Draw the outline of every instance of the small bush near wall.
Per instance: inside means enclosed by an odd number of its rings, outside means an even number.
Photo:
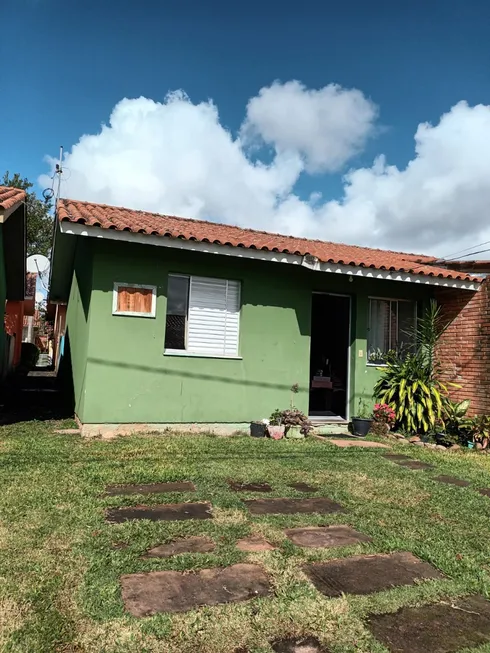
[[[374,388],[374,395],[380,403],[387,404],[395,410],[396,428],[408,433],[427,433],[435,430],[437,422],[442,419],[444,402],[448,394],[448,386],[441,381],[443,371],[436,355],[437,343],[445,328],[441,320],[440,309],[435,302],[431,302],[412,334],[414,352],[392,351],[385,358],[385,367],[380,369],[381,376]]]

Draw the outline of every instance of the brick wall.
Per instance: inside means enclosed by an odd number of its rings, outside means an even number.
[[[446,372],[446,379],[459,384],[461,388],[451,390],[451,396],[454,400],[471,399],[470,414],[490,413],[490,280],[484,283],[478,292],[449,289],[437,289],[436,298],[441,305],[445,322],[450,320],[450,325],[442,336],[439,345],[440,359]]]

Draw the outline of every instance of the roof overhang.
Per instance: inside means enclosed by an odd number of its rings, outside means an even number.
[[[122,242],[136,243],[212,254],[229,256],[244,259],[251,259],[302,266],[315,271],[374,279],[397,281],[427,285],[475,291],[479,289],[480,283],[472,280],[452,279],[437,276],[416,274],[358,266],[347,265],[323,262],[309,255],[305,256],[223,245],[160,236],[108,229],[65,221],[58,222],[61,234],[96,238]]]
[[[1,224],[5,223],[10,216],[11,215],[23,204],[23,201],[19,201],[8,209],[4,209],[0,206],[0,224]]]

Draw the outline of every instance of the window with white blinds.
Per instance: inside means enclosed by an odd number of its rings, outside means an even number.
[[[169,275],[168,300],[165,345],[165,353],[184,353],[231,357],[238,356],[239,340],[240,282],[231,280],[192,276]]]

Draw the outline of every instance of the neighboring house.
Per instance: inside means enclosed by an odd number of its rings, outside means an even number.
[[[35,298],[37,273],[26,273],[25,296],[24,301],[19,301],[7,300],[5,307],[5,317],[4,324],[6,333],[11,337],[10,346],[11,354],[9,357],[9,367],[15,367],[21,360],[22,342],[28,341],[29,327],[29,319],[32,319],[35,309]]]
[[[356,413],[361,399],[371,403],[380,355],[406,341],[406,331],[429,300],[443,287],[469,300],[481,285],[481,278],[434,264],[434,258],[289,237],[224,225],[69,200],[58,201],[51,274],[50,301],[67,307],[63,363],[72,363],[76,413],[83,424],[127,424],[224,423],[233,425],[267,417],[274,409],[289,407],[293,383],[300,387],[293,400],[300,409],[318,419],[345,420]]]
[[[18,360],[20,344],[22,340],[22,324],[26,274],[26,227],[25,192],[19,189],[0,186],[0,381],[4,378],[14,364]]]

